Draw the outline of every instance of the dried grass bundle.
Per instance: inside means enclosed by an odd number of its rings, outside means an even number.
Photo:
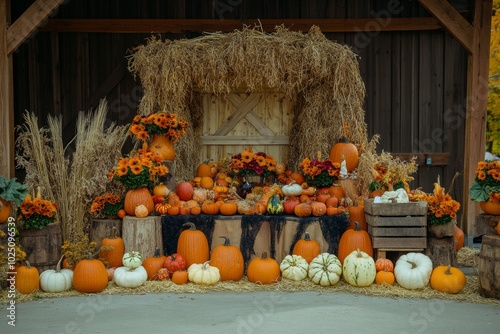
[[[286,164],[296,170],[304,157],[315,155],[318,150],[328,157],[331,146],[341,138],[344,121],[350,126],[349,140],[365,147],[367,133],[362,106],[365,95],[365,88],[359,70],[358,57],[348,47],[327,39],[317,26],[313,26],[308,33],[292,32],[281,26],[276,27],[275,32],[268,34],[257,27],[251,28],[244,26],[242,30],[226,34],[213,33],[189,40],[162,41],[157,37],[151,37],[146,44],[137,48],[129,59],[129,70],[134,76],[139,77],[144,89],[144,95],[139,106],[139,113],[148,114],[163,111],[179,113],[192,124],[191,131],[176,144],[178,154],[175,175],[181,178],[192,177],[201,147],[200,139],[202,128],[202,106],[199,102],[199,92],[223,96],[238,88],[251,92],[270,90],[284,93],[287,98],[298,100],[294,110],[294,127],[290,134],[289,155]]]
[[[16,145],[18,152],[16,159],[17,164],[26,170],[25,184],[31,189],[35,189],[39,185],[44,196],[53,201],[57,202],[59,207],[58,213],[62,227],[63,239],[71,241],[77,240],[85,233],[86,223],[86,214],[94,198],[108,190],[111,186],[107,176],[114,163],[121,155],[121,150],[127,137],[128,126],[117,126],[113,123],[107,125],[107,102],[102,100],[97,109],[94,113],[79,113],[77,123],[76,136],[65,147],[62,137],[62,119],[49,116],[48,121],[48,128],[39,129],[37,119],[32,113],[25,113],[25,124],[18,128],[19,135],[16,141]],[[74,144],[74,148],[68,145]]]

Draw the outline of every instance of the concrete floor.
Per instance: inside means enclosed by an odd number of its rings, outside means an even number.
[[[0,328],[0,333],[45,333],[173,333],[274,333],[431,333],[479,333],[484,334],[500,332],[500,306],[465,303],[441,300],[394,299],[343,293],[296,292],[292,293],[270,292],[255,292],[235,293],[216,292],[203,294],[177,294],[163,293],[136,295],[100,295],[39,300],[15,305],[15,327],[9,326],[6,307],[2,304]]]

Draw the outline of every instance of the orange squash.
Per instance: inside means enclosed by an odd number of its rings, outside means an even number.
[[[322,216],[326,214],[327,208],[325,203],[319,202],[317,201],[313,201],[311,204],[311,212],[312,216]]]
[[[349,142],[346,136],[346,131],[347,125],[344,125],[343,131],[343,135],[340,140],[332,146],[329,157],[330,160],[335,163],[342,163],[345,159],[346,167],[348,172],[352,172],[358,166],[359,158],[359,153],[357,147],[353,144]]]
[[[301,217],[306,217],[311,215],[312,211],[311,205],[306,203],[301,203],[297,205],[296,205],[294,209],[294,212],[296,216]]]
[[[218,268],[221,277],[221,281],[239,281],[243,277],[244,273],[244,268],[245,266],[243,256],[241,251],[238,247],[231,245],[228,237],[223,236],[219,238],[225,238],[224,244],[216,245],[211,254],[210,261],[210,265]]]
[[[31,266],[29,262],[25,261],[27,265],[19,266],[16,271],[15,282],[15,286],[16,290],[23,294],[30,294],[37,291],[39,288],[39,272],[37,268]]]
[[[88,258],[83,260],[79,261],[76,265],[73,276],[73,286],[76,291],[84,293],[95,293],[103,291],[107,287],[108,283],[108,274],[106,269],[103,263],[99,260],[93,259],[92,255],[89,251]]]
[[[147,273],[148,277],[148,280],[159,280],[159,270],[164,267],[164,264],[167,258],[166,256],[160,254],[160,249],[156,246],[154,255],[152,257],[148,257],[143,261],[142,265],[145,269]]]
[[[235,203],[231,202],[223,202],[220,206],[219,208],[220,214],[228,216],[235,215],[237,212],[237,206]]]
[[[358,206],[358,201],[359,200],[355,199],[352,205],[348,207],[350,225],[349,226],[350,230],[355,228],[355,223],[356,221],[360,224],[360,229],[365,230],[367,230],[367,225],[365,216],[364,207],[359,205]]]
[[[125,247],[123,239],[117,235],[117,228],[113,226],[110,237],[104,238],[101,242],[100,248],[99,257],[103,259],[107,262],[110,267],[118,267],[122,266],[122,259],[125,252]]]
[[[248,281],[259,284],[268,284],[277,283],[281,278],[281,273],[279,263],[274,259],[267,257],[267,252],[263,252],[261,257],[257,257],[251,260],[248,266],[247,271],[247,275]]]

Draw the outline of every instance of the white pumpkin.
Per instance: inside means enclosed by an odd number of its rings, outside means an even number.
[[[211,261],[207,261],[202,264],[193,264],[189,266],[188,271],[188,280],[197,284],[209,285],[213,285],[217,283],[220,279],[220,273],[218,268],[214,266],[210,266],[209,263]]]
[[[343,266],[343,277],[349,284],[354,286],[363,287],[370,286],[375,281],[376,275],[376,271],[375,262],[373,258],[365,252],[361,251],[358,249],[352,252],[344,259]]]
[[[72,288],[73,271],[69,269],[61,269],[61,264],[64,254],[57,264],[56,269],[50,269],[43,271],[40,275],[40,287],[43,291],[50,292],[59,292],[66,291]]]
[[[300,281],[306,278],[308,274],[308,269],[309,265],[307,261],[303,257],[299,255],[287,255],[280,264],[280,269],[282,273],[282,276],[288,279],[296,281]]]
[[[322,286],[330,286],[334,285],[338,283],[342,274],[342,265],[339,259],[334,254],[330,254],[325,252],[320,254],[313,259],[309,265],[308,275],[311,281]]]
[[[141,266],[143,261],[140,253],[136,251],[131,251],[124,254],[122,260],[123,266],[124,266],[132,270],[133,270]]]
[[[132,269],[122,266],[124,267],[119,267],[115,269],[113,275],[113,279],[114,283],[121,287],[134,288],[142,285],[146,282],[147,278],[147,273],[144,267],[140,266],[132,270]]]
[[[302,186],[294,182],[293,180],[290,184],[282,186],[282,191],[285,196],[300,196],[302,192]]]
[[[421,289],[428,285],[433,267],[432,261],[426,254],[411,252],[401,256],[397,261],[394,268],[395,277],[398,284],[407,289]]]

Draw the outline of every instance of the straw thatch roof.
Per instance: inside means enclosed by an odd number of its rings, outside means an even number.
[[[341,138],[344,122],[349,126],[348,139],[363,148],[367,142],[367,133],[362,106],[365,96],[365,88],[359,70],[358,57],[350,48],[330,40],[323,35],[318,27],[314,26],[306,33],[289,31],[282,26],[277,26],[274,33],[266,33],[257,27],[252,28],[246,27],[228,34],[218,33],[206,34],[198,38],[178,40],[162,40],[158,37],[151,37],[146,44],[135,49],[129,60],[129,69],[134,76],[139,78],[144,88],[144,95],[139,106],[139,114],[148,114],[161,111],[173,112],[184,116],[191,124],[188,134],[177,143],[176,177],[191,178],[198,163],[201,148],[202,114],[201,94],[206,93],[222,96],[242,87],[248,92],[267,90],[280,92],[297,101],[294,110],[293,129],[289,135],[290,143],[287,165],[296,169],[303,157],[316,157],[319,150],[323,157],[328,157],[331,146]]]

